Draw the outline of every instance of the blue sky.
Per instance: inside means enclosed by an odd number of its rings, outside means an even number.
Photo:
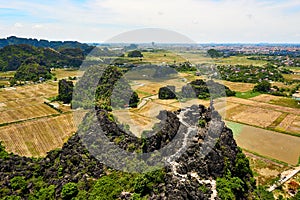
[[[118,34],[136,29],[149,28],[162,28],[180,33],[190,38],[194,41],[203,43],[216,42],[271,42],[278,43],[283,42],[296,43],[300,43],[300,5],[300,0],[60,0],[47,0],[43,1],[31,0],[20,0],[8,1],[0,0],[0,38],[14,35],[22,37],[41,38],[52,40],[77,40],[85,42],[97,42],[106,41]]]

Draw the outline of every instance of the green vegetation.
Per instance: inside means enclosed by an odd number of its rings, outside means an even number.
[[[63,49],[55,50],[48,48],[35,47],[28,45],[21,44],[19,45],[14,45],[6,46],[0,50],[0,71],[11,71],[16,70],[23,64],[36,63],[42,66],[44,66],[48,69],[53,68],[61,68],[66,66],[71,67],[79,67],[84,59],[84,55],[81,49],[73,49],[75,48],[67,49]]]
[[[195,71],[197,70],[195,66],[194,66],[189,62],[182,62],[184,63],[179,63],[179,66],[178,64],[176,65],[174,64],[169,66],[171,67],[175,69],[175,70],[179,72],[184,72]]]
[[[67,200],[71,200],[72,198],[77,196],[78,192],[77,184],[72,182],[68,182],[70,183],[65,184],[62,189],[62,194],[61,192],[62,199]]]
[[[261,94],[260,92],[248,91],[246,92],[236,92],[236,95],[235,96],[239,98],[247,99],[255,97],[260,95]]]
[[[217,179],[217,187],[218,195],[222,200],[243,199],[245,198],[245,191],[247,191],[255,186],[255,179],[251,177],[253,177],[253,173],[250,167],[249,161],[244,154],[243,154],[240,149],[240,153],[238,153],[235,160],[235,164],[233,172],[232,172],[228,170],[224,177],[218,178]]]
[[[140,51],[136,50],[132,51],[131,50],[128,54],[128,57],[133,58],[140,57],[138,58],[143,57],[143,55]]]
[[[74,86],[72,81],[68,81],[64,79],[63,79],[59,81],[59,94],[57,98],[57,100],[62,101],[64,102],[62,103],[67,103],[65,104],[71,103],[73,91],[73,88]]]
[[[227,176],[223,178],[217,178],[217,186],[218,196],[223,200],[230,200],[239,199],[239,194],[237,193],[243,193],[243,185],[242,187],[243,182],[240,178],[228,176]]]
[[[204,128],[206,124],[206,121],[203,119],[199,119],[198,122],[199,127]]]
[[[213,58],[218,58],[223,56],[223,53],[220,52],[214,49],[209,49],[207,52],[210,57]]]
[[[271,84],[267,81],[264,80],[262,81],[256,85],[254,87],[253,92],[260,92],[265,93],[269,92],[271,88]]]
[[[235,94],[235,92],[230,90],[228,87],[214,81],[210,80],[206,82],[200,79],[196,79],[198,80],[193,81],[186,86],[182,87],[182,96],[185,98],[193,98],[197,97],[200,99],[216,98],[221,97],[230,96],[234,96]]]
[[[133,91],[133,92],[130,98],[129,103],[129,107],[134,108],[136,108],[137,107],[140,100],[138,95],[137,92]]]
[[[269,103],[276,105],[284,106],[285,107],[296,108],[300,108],[300,106],[296,100],[291,98],[281,97],[283,98],[277,99],[272,99]]]
[[[175,88],[175,86],[165,86],[167,87],[163,87],[159,89],[159,91],[158,95],[159,99],[176,99]]]
[[[9,158],[9,155],[6,151],[4,145],[3,147],[1,140],[0,143],[0,159],[4,159]]]
[[[238,136],[242,131],[243,127],[243,125],[238,123],[227,121],[226,120],[226,125],[232,130],[234,137]]]
[[[138,94],[134,91],[131,88],[128,81],[123,77],[124,72],[121,68],[114,66],[109,66],[104,69],[99,69],[99,67],[92,67],[88,69],[84,75],[76,85],[75,94],[74,92],[72,103],[72,108],[76,108],[80,107],[89,108],[95,106],[95,105],[102,109],[109,110],[113,107],[118,108],[133,107],[137,107],[139,100]],[[92,80],[96,80],[94,79],[98,80],[98,84],[95,93],[90,86]],[[95,94],[95,96],[92,95]]]
[[[18,45],[22,44],[31,45],[36,47],[51,48],[58,50],[58,49],[73,48],[79,48],[85,52],[86,54],[90,52],[93,48],[93,46],[88,46],[90,45],[80,43],[75,41],[63,41],[65,42],[60,41],[56,41],[40,40],[35,39],[19,38],[15,36],[12,36],[5,39],[0,39],[0,47],[4,47],[10,45]]]
[[[21,189],[19,190],[24,191],[26,189],[27,185],[26,181],[25,181],[24,177],[18,176],[16,176],[10,180],[10,182],[12,189],[17,190]]]
[[[99,197],[104,200],[110,200],[117,199],[122,191],[130,192],[134,194],[132,199],[141,199],[146,196],[152,191],[153,191],[156,186],[164,181],[164,176],[165,172],[162,170],[158,170],[150,172],[143,174],[133,174],[122,172],[118,172],[114,171],[105,176],[104,176],[97,180],[93,187],[89,193],[89,199],[99,199]]]
[[[49,69],[45,69],[47,68],[44,66],[42,66],[36,63],[31,63],[29,64],[22,64],[17,70],[11,83],[13,83],[16,81],[31,81],[36,82],[40,80],[44,80],[51,79],[52,77],[52,76]]]
[[[266,190],[267,189],[261,186],[258,186],[258,188],[254,190],[253,195],[254,193],[255,200],[275,200],[274,196],[273,196],[272,192],[269,192]]]
[[[219,66],[217,67],[220,77],[218,77],[219,75],[215,76],[212,77],[215,78],[220,78],[224,80],[235,82],[256,83],[260,82],[264,80],[270,81],[274,81],[283,82],[284,80],[281,69],[280,69],[275,66],[271,65],[267,65],[263,67],[251,66],[236,65],[232,66],[228,66]]]

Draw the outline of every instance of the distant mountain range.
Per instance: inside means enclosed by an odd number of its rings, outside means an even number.
[[[0,39],[0,48],[2,48],[9,45],[15,45],[24,44],[31,45],[37,47],[52,48],[56,50],[64,48],[79,48],[83,51],[85,55],[89,53],[94,47],[87,44],[82,43],[75,41],[50,41],[41,39],[41,40],[29,38],[30,39],[24,38],[20,38],[15,36],[11,36],[3,39]]]

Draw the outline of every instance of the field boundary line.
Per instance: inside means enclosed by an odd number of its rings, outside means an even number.
[[[45,118],[51,118],[56,117],[58,116],[68,114],[73,112],[71,111],[67,111],[69,112],[61,113],[53,114],[45,116],[38,117],[26,119],[25,120],[21,120],[12,122],[4,123],[0,124],[0,127],[8,126],[9,125],[23,123],[25,122],[37,120]]]
[[[300,134],[293,133],[280,130],[267,127],[265,128],[251,124],[243,123],[245,122],[234,121],[230,119],[226,119],[226,117],[224,120],[231,122],[237,123],[245,125],[250,126],[257,128],[263,129],[265,130],[272,131],[283,134],[292,136],[296,137],[300,137]]]

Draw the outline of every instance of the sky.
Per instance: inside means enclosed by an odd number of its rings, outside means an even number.
[[[0,0],[0,38],[3,38],[14,35],[20,37],[54,40],[75,40],[83,42],[102,42],[109,41],[116,36],[125,33],[137,33],[132,30],[155,28],[150,30],[164,29],[166,34],[171,33],[177,33],[181,37],[163,36],[162,39],[168,42],[175,40],[184,36],[192,41],[199,43],[258,43],[262,42],[275,43],[300,43],[300,0],[46,0],[42,1],[32,0],[16,0],[10,1],[4,0]]]

